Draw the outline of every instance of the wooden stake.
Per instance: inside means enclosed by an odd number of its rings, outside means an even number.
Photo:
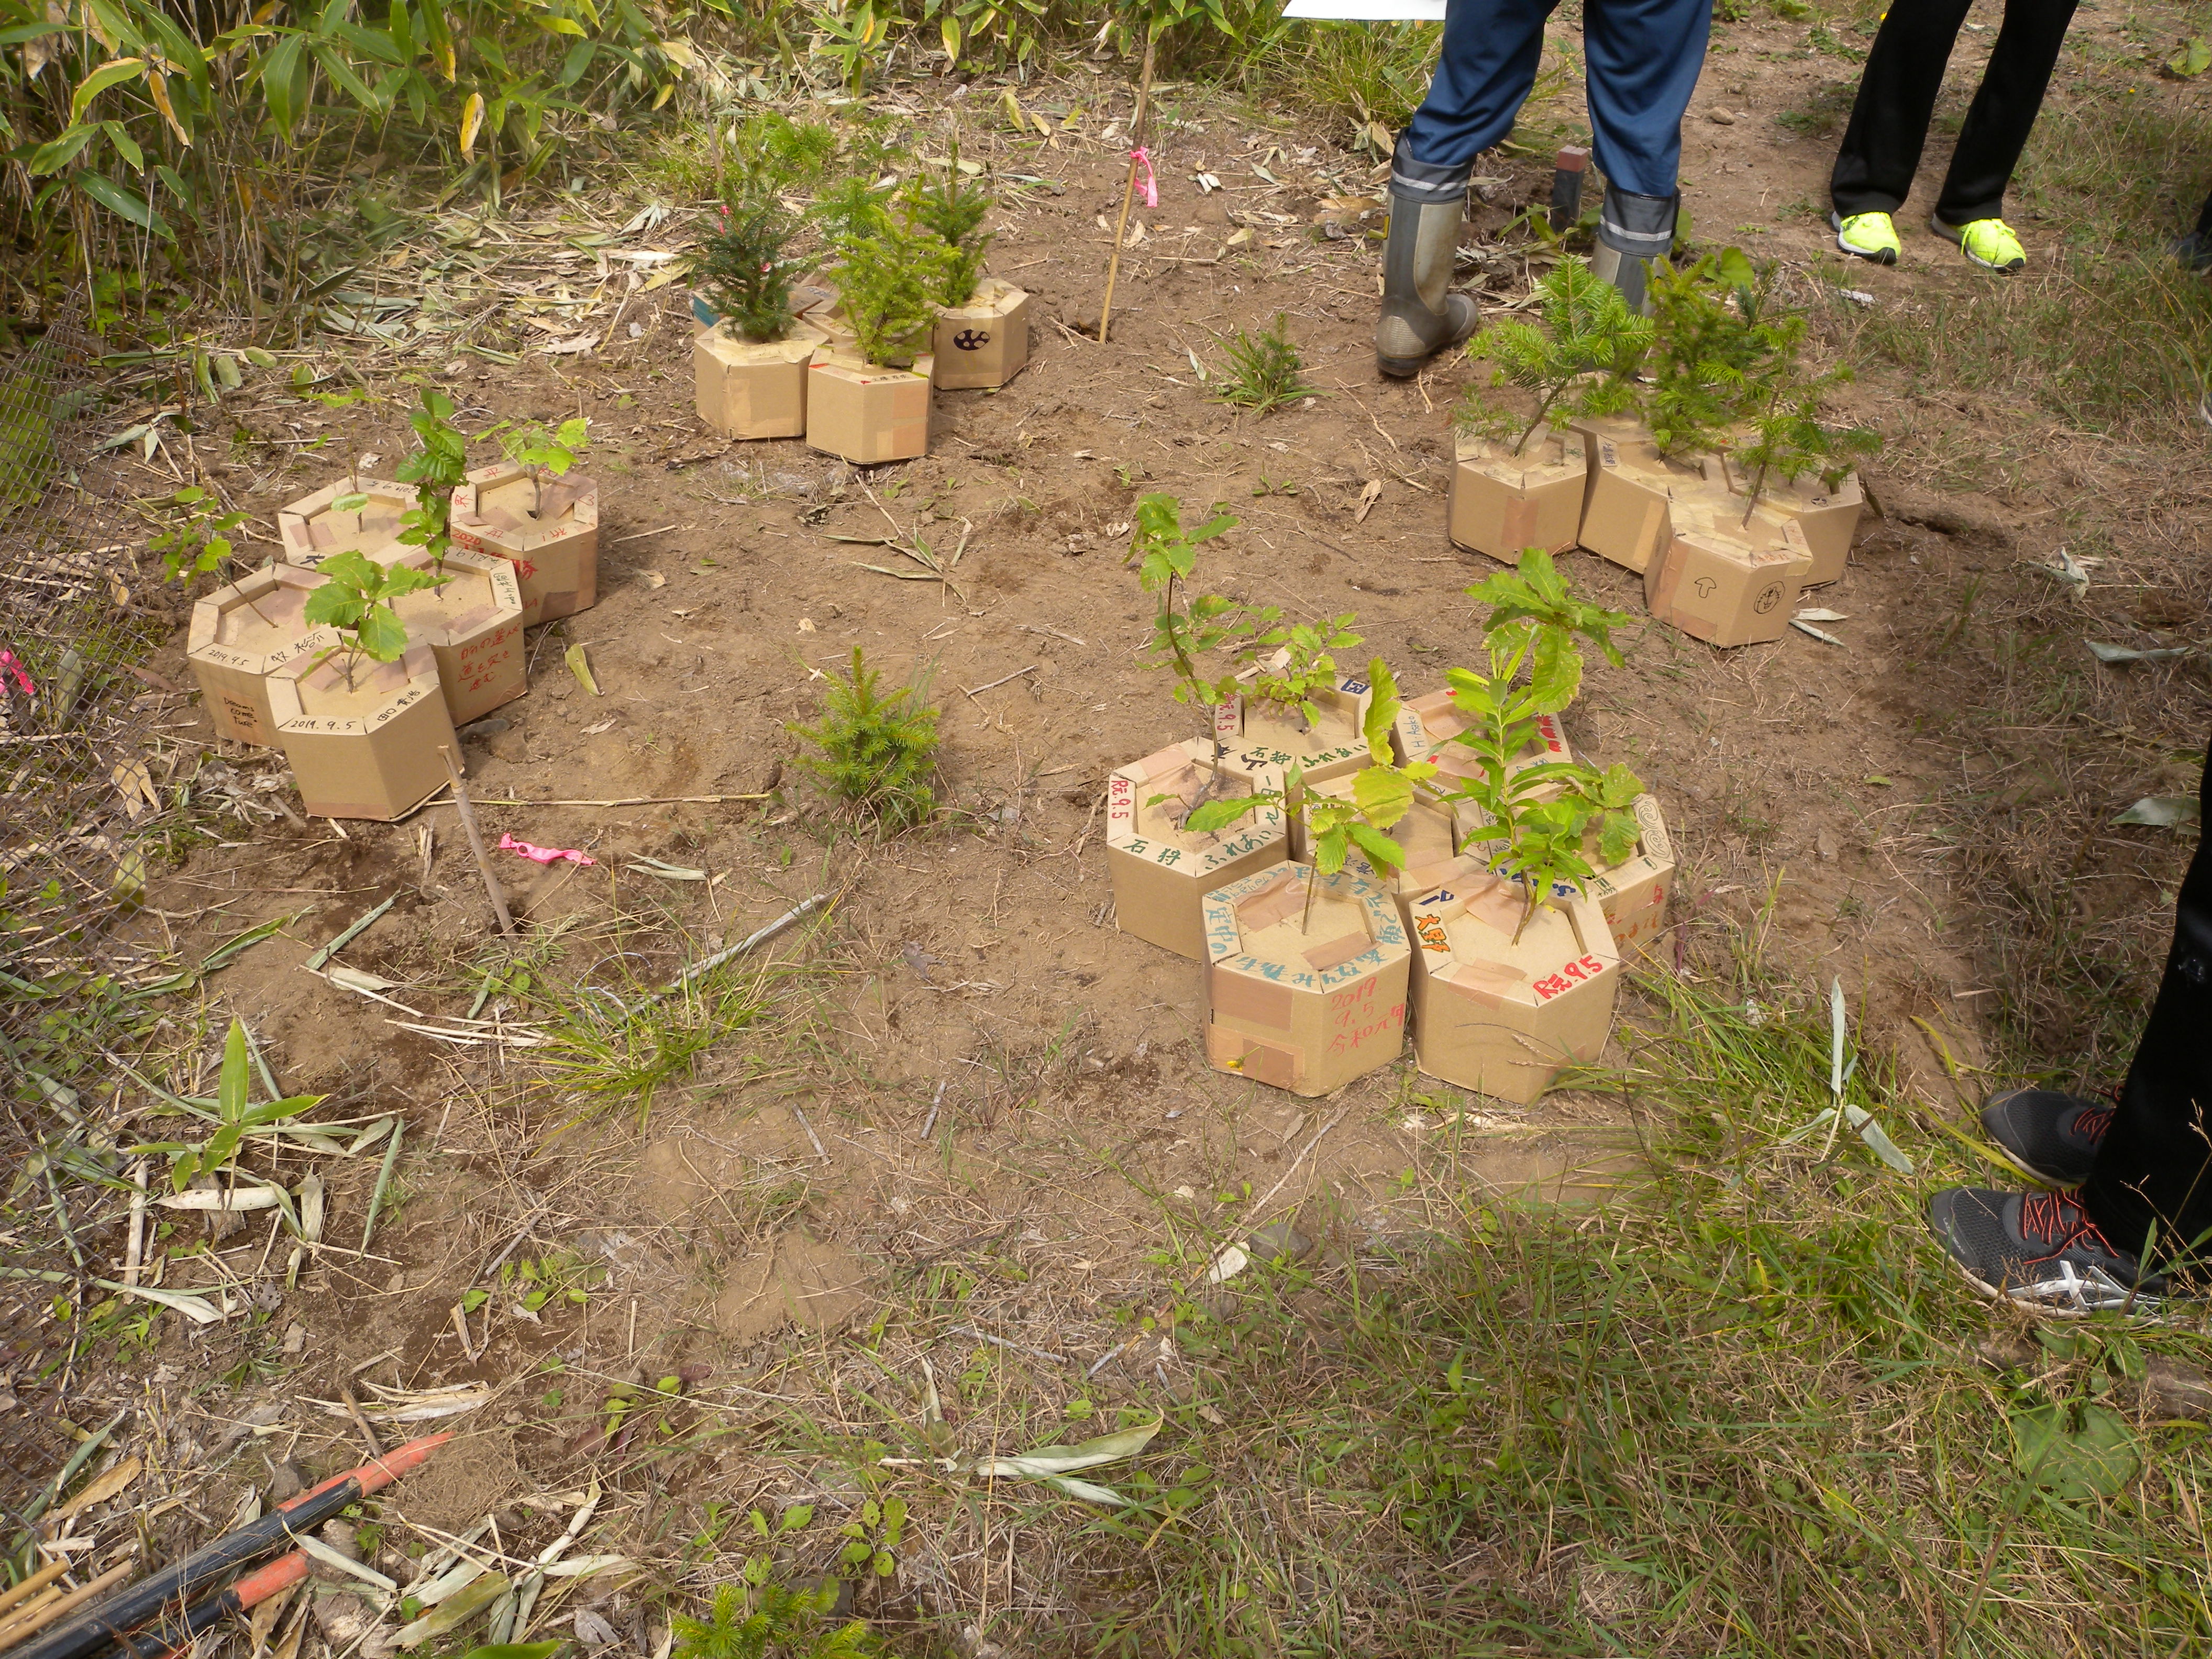
[[[133,1570],[130,1561],[115,1566],[79,1589],[22,1615],[0,1630],[0,1648],[12,1647],[52,1624],[128,1576]]]
[[[20,1583],[0,1594],[0,1611],[9,1609],[37,1595],[68,1571],[70,1564],[66,1558],[48,1565]]]
[[[446,764],[458,811],[476,861],[489,893],[502,935],[513,935],[514,928],[502,890],[488,858],[459,769],[448,747],[440,744],[440,753]]]
[[[1098,328],[1098,340],[1103,343],[1107,340],[1111,307],[1125,232],[1131,209],[1139,164],[1133,152],[1145,147],[1143,137],[1149,113],[1149,95],[1153,75],[1156,42],[1148,38],[1141,70],[1136,107],[1129,137],[1132,153],[1123,201],[1116,227]]]

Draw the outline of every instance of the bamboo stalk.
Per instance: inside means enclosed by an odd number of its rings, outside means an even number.
[[[1114,291],[1139,164],[1134,153],[1143,147],[1143,136],[1149,112],[1149,98],[1154,68],[1156,42],[1148,37],[1140,76],[1136,108],[1129,136],[1132,152],[1123,200],[1116,225],[1105,291],[1102,304],[1097,337],[1102,343],[1107,340]]]
[[[449,749],[442,744],[438,747],[448,771],[455,803],[474,858],[487,889],[503,936],[512,935],[514,930],[502,890],[485,851],[476,818],[459,770]]]
[[[70,1562],[64,1558],[41,1569],[21,1583],[0,1594],[0,1611],[4,1611],[36,1595],[68,1571]]]
[[[0,1651],[13,1647],[87,1602],[131,1574],[131,1565],[126,1560],[82,1587],[0,1628]]]

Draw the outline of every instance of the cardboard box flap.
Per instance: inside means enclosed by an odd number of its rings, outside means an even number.
[[[1237,919],[1242,929],[1256,933],[1304,909],[1306,895],[1306,883],[1301,877],[1286,873],[1259,891],[1236,902]]]
[[[1372,943],[1364,930],[1344,935],[1335,939],[1305,950],[1300,954],[1317,971],[1324,973],[1364,953]]]

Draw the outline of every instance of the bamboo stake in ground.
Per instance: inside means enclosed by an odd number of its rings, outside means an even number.
[[[512,935],[514,929],[502,890],[487,856],[461,774],[448,747],[441,744],[438,747],[448,771],[454,799],[469,844],[487,889],[503,935]]]
[[[1155,42],[1148,38],[1142,66],[1135,111],[1129,135],[1131,155],[1124,197],[1116,226],[1097,336],[1102,343],[1107,340],[1115,281],[1139,165],[1139,152],[1144,149],[1144,133],[1149,113],[1149,98],[1155,59]]]

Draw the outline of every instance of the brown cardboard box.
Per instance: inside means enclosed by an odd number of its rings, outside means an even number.
[[[1249,781],[1270,769],[1286,773],[1295,763],[1309,785],[1350,774],[1366,766],[1370,758],[1363,732],[1372,690],[1364,674],[1340,674],[1335,686],[1317,690],[1311,698],[1321,718],[1309,727],[1299,708],[1242,694],[1215,708],[1215,732],[1223,747],[1224,771]],[[1393,735],[1394,750],[1418,738],[1418,726],[1403,704]],[[1256,678],[1262,671],[1253,667],[1239,677],[1248,681]],[[1280,652],[1268,667],[1278,670],[1287,658]]]
[[[1513,564],[1523,550],[1534,546],[1556,554],[1574,546],[1581,523],[1587,477],[1586,442],[1579,432],[1532,435],[1520,457],[1511,455],[1506,447],[1480,437],[1461,436],[1449,486],[1449,538],[1456,544]]]
[[[542,490],[534,487],[524,467],[505,461],[471,471],[454,497],[450,534],[455,547],[507,561],[514,567],[520,585],[526,628],[573,614],[595,605],[599,521],[596,481],[577,473],[545,480]]]
[[[1650,951],[1664,930],[1667,901],[1673,882],[1674,862],[1670,840],[1658,802],[1648,793],[1639,796],[1632,805],[1640,830],[1638,849],[1619,865],[1600,868],[1589,884],[1589,896],[1601,906],[1618,951],[1625,961]]]
[[[323,559],[342,551],[355,550],[382,561],[398,544],[403,515],[416,505],[412,488],[393,482],[364,477],[344,478],[278,509],[276,519],[285,562],[309,569]],[[331,503],[353,492],[368,496],[367,506],[356,512],[336,512]]]
[[[717,431],[742,441],[804,435],[808,368],[817,349],[829,343],[829,334],[804,319],[794,318],[781,340],[756,343],[736,334],[726,321],[696,336],[692,351],[696,411],[702,422]]]
[[[859,465],[921,457],[928,447],[933,359],[925,354],[908,370],[871,365],[858,356],[837,350],[834,345],[817,350],[808,373],[805,441],[809,446],[840,456]]]
[[[307,815],[389,821],[410,811],[448,781],[441,745],[461,764],[461,749],[447,713],[431,647],[418,644],[392,664],[361,661],[349,684],[340,659],[296,658],[268,677],[269,696],[274,724]]]
[[[444,562],[445,585],[399,597],[393,609],[407,628],[410,645],[426,645],[433,650],[452,724],[463,726],[523,694],[527,690],[523,646],[524,611],[516,567],[501,557],[454,550]],[[410,548],[403,564],[427,570],[432,562],[423,550]]]
[[[335,629],[308,627],[302,616],[307,595],[324,580],[314,572],[280,564],[214,591],[193,604],[186,655],[203,692],[204,708],[218,735],[244,743],[274,747],[277,738],[268,701],[265,676],[288,662],[337,644]]]
[[[1674,532],[1666,556],[1645,571],[1648,609],[1654,618],[1717,646],[1729,647],[1773,640],[1783,635],[1812,564],[1811,554],[1796,524],[1757,509],[1745,523],[1741,500],[1711,485],[1675,495]]]
[[[1289,841],[1280,811],[1266,805],[1225,830],[1193,835],[1179,826],[1212,769],[1211,744],[1194,738],[1171,746],[1109,775],[1107,808],[1107,861],[1120,930],[1194,960],[1205,960],[1203,899],[1206,892],[1285,860]],[[1224,779],[1224,794],[1232,797],[1247,793],[1256,785],[1242,777]],[[1255,787],[1279,788],[1280,775],[1269,771]]]
[[[1587,441],[1589,465],[1578,544],[1609,561],[1640,574],[1664,551],[1671,537],[1671,499],[1676,487],[1701,485],[1705,475],[1698,465],[1667,460],[1640,422],[1622,418],[1577,422]]]
[[[1444,881],[1407,901],[1415,958],[1411,990],[1417,1065],[1426,1074],[1516,1103],[1528,1103],[1542,1093],[1565,1064],[1594,1060],[1601,1052],[1610,1025],[1620,976],[1619,957],[1599,904],[1577,897],[1539,908],[1522,923],[1526,891],[1519,884],[1492,875],[1476,858],[1464,858]]]
[[[934,328],[933,350],[936,362],[935,386],[946,390],[996,388],[1011,380],[1028,362],[1030,295],[1001,278],[982,276],[967,306],[943,308]]]
[[[1770,479],[1759,497],[1760,511],[1796,521],[1812,555],[1813,567],[1802,586],[1819,586],[1835,581],[1844,574],[1863,510],[1864,496],[1856,473],[1847,475],[1832,492],[1814,474],[1784,483]],[[1753,476],[1731,456],[1724,459],[1725,480],[1729,489],[1740,495],[1748,491]]]
[[[1410,954],[1405,931],[1390,901],[1378,888],[1346,871],[1316,878],[1309,866],[1281,862],[1206,895],[1207,1058],[1216,1067],[1308,1096],[1322,1095],[1395,1060],[1402,1049]],[[1306,907],[1308,880],[1316,882],[1310,915]]]

